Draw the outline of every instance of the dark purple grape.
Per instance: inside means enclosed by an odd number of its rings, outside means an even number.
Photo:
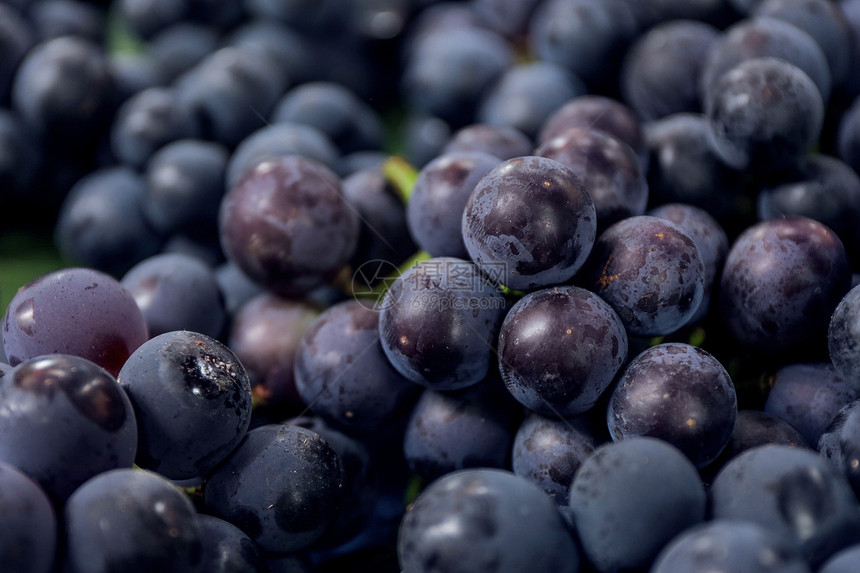
[[[181,330],[191,330],[214,338],[220,336],[227,320],[222,295],[213,271],[206,263],[192,256],[173,253],[163,253],[143,260],[130,269],[121,279],[121,284],[134,298],[146,321],[150,338],[170,331]]]
[[[265,19],[250,19],[238,27],[228,36],[229,44],[257,51],[261,55],[273,58],[283,71],[283,75],[297,85],[309,81],[318,70],[315,70],[315,59],[313,55],[313,45],[309,38],[297,30],[273,20]]]
[[[225,254],[253,279],[275,292],[287,295],[301,295],[332,280],[354,253],[359,232],[358,217],[343,197],[341,181],[333,172],[317,161],[296,155],[269,160],[259,164],[228,191],[220,206],[220,234]]]
[[[498,363],[505,385],[516,399],[531,410],[550,416],[574,416],[592,408],[610,385],[627,358],[628,340],[622,321],[611,307],[594,293],[577,287],[566,286],[545,289],[527,294],[512,307],[505,317],[498,340]]]
[[[476,0],[469,5],[474,14],[474,18],[477,25],[488,28],[511,40],[520,39],[526,35],[529,22],[536,6],[540,4],[540,0]]]
[[[10,364],[14,365],[43,354],[58,353],[75,355],[93,361],[115,376],[131,353],[148,339],[146,322],[134,299],[116,279],[95,270],[80,268],[68,268],[46,274],[21,287],[10,302],[4,318],[3,345]]]
[[[163,237],[191,229],[217,229],[218,206],[225,192],[225,172],[228,159],[228,150],[219,144],[200,140],[186,139],[167,144],[152,155],[146,167],[145,175],[147,186],[142,202],[142,209],[148,221]]]
[[[475,186],[481,178],[502,160],[498,157],[481,152],[448,152],[440,155],[420,169],[406,208],[406,212],[409,231],[418,247],[435,257],[446,256],[462,258],[469,258],[463,239],[462,226],[463,213]]]
[[[201,565],[200,570],[209,573],[268,573],[268,569],[264,558],[258,546],[240,529],[226,521],[210,515],[198,514],[196,518],[201,540]]]
[[[132,466],[137,444],[137,428],[131,403],[113,376],[92,362],[79,357],[62,354],[44,354],[20,364],[0,379],[0,397],[4,407],[0,415],[0,460],[14,465],[38,483],[55,502],[62,503],[80,485],[93,476],[112,469]]]
[[[780,445],[766,445],[750,449],[731,460],[717,475],[710,490],[711,513],[715,519],[741,519],[757,523],[787,538],[814,568],[835,552],[860,540],[860,512],[858,502],[844,476],[823,457],[814,452],[800,448]]]
[[[704,265],[704,294],[698,310],[689,323],[694,323],[704,318],[709,309],[712,292],[720,275],[730,246],[727,234],[716,220],[704,210],[691,205],[680,203],[666,203],[648,212],[649,215],[666,219],[672,222],[688,233],[695,243],[698,249]]]
[[[134,409],[138,427],[137,464],[172,479],[184,479],[206,475],[231,453],[244,436],[250,423],[252,399],[250,382],[243,366],[228,348],[213,338],[198,333],[177,330],[159,335],[146,342],[134,352],[118,375],[119,382],[128,395]]]
[[[745,60],[729,70],[709,89],[705,108],[709,123],[714,149],[724,162],[735,168],[761,174],[773,173],[785,170],[809,153],[821,134],[824,111],[823,99],[808,75],[799,68],[783,60],[770,57]]]
[[[638,119],[630,108],[617,100],[596,94],[578,96],[562,106],[548,118],[536,140],[539,145],[562,134],[572,127],[601,129],[627,144],[641,157],[647,155],[644,133]]]
[[[484,93],[476,111],[476,121],[483,124],[509,126],[514,128],[531,138],[536,136],[548,117],[568,101],[587,92],[585,84],[577,77],[561,65],[551,62],[538,60],[516,64],[508,68]]]
[[[821,566],[816,573],[851,573],[855,571],[860,564],[860,544],[854,544],[834,554],[826,561]]]
[[[628,4],[643,4],[650,7],[651,12],[650,16],[659,22],[682,19],[702,21],[721,28],[738,18],[730,6],[731,0],[698,0],[692,3],[685,0],[646,0],[642,2],[635,0],[628,0]],[[639,9],[644,12],[645,8]]]
[[[120,51],[108,54],[108,62],[115,85],[115,95],[117,108],[138,93],[150,88],[163,87],[168,84],[168,78],[160,63],[151,56],[145,52],[136,53]]]
[[[537,484],[560,506],[566,506],[571,483],[576,472],[582,464],[603,441],[593,429],[585,416],[569,418],[546,417],[531,412],[523,421],[515,434],[511,460],[513,473]]]
[[[216,30],[211,27],[183,20],[181,20],[158,31],[147,43],[147,51],[160,65],[168,79],[169,84],[198,64],[219,47],[220,38]]]
[[[807,355],[824,343],[829,317],[849,288],[850,272],[844,247],[838,237],[824,225],[805,217],[785,217],[759,223],[749,228],[735,240],[728,254],[721,278],[719,290],[719,309],[721,321],[738,343],[752,350],[773,356],[799,351]]]
[[[403,122],[401,137],[404,142],[404,154],[410,163],[418,169],[442,153],[451,136],[451,126],[443,119],[425,113],[412,113]]]
[[[840,116],[836,135],[837,139],[836,143],[838,156],[850,166],[855,172],[860,173],[860,97],[857,97]],[[860,13],[860,2],[858,2],[858,13]],[[860,14],[857,19],[860,20]]]
[[[506,310],[506,301],[503,295],[472,262],[450,257],[438,257],[416,264],[397,278],[386,293],[380,307],[379,332],[382,348],[394,368],[412,382],[437,390],[456,390],[478,383],[486,377],[494,358],[493,347]]]
[[[116,9],[124,24],[135,34],[144,39],[149,39],[159,31],[170,25],[179,21],[184,17],[188,4],[187,0],[178,1],[174,0],[116,0]]]
[[[205,504],[208,512],[237,526],[266,552],[283,553],[297,552],[311,546],[340,518],[344,501],[344,468],[334,449],[315,432],[295,425],[276,424],[262,426],[248,432],[238,448],[209,478],[205,486]]]
[[[839,373],[848,380],[857,380],[860,373],[860,328],[860,288],[853,287],[839,302],[829,320],[828,329],[828,350],[830,358]]]
[[[704,295],[704,265],[697,246],[689,234],[670,221],[651,216],[641,215],[624,219],[607,228],[597,239],[582,277],[586,287],[598,294],[617,312],[629,334],[639,336],[658,336],[672,333],[688,323],[696,313]]]
[[[841,408],[860,397],[859,389],[852,379],[841,375],[830,362],[817,362],[819,363],[790,364],[779,369],[774,376],[771,388],[764,406],[764,410],[786,421],[799,431],[809,444],[818,444],[820,438]]]
[[[67,561],[73,571],[104,572],[120,570],[135,573],[158,571],[165,573],[192,573],[201,571],[201,533],[194,508],[190,500],[168,480],[152,472],[129,469],[117,469],[97,476],[84,483],[68,500],[64,509]]]
[[[719,571],[723,573],[747,573],[753,571],[764,573],[811,573],[809,566],[794,546],[773,532],[755,523],[739,520],[719,519],[691,527],[680,534],[664,547],[650,570],[651,573],[676,573],[680,571]]]
[[[715,459],[729,442],[737,414],[737,397],[733,382],[725,368],[711,355],[702,349],[681,343],[664,343],[652,347],[636,356],[625,369],[611,395],[607,411],[608,427],[613,440],[620,441],[640,436],[648,436],[661,439],[677,447],[699,468],[705,467]]]
[[[299,407],[303,405],[295,385],[294,368],[296,354],[304,334],[321,312],[317,306],[305,301],[290,300],[268,293],[261,293],[254,296],[235,310],[227,342],[228,346],[237,356],[246,368],[250,378],[254,394],[258,401],[265,405]]]
[[[676,113],[701,111],[701,100],[699,90],[699,75],[708,51],[719,37],[719,30],[711,25],[701,21],[672,19],[651,28],[634,42],[625,56],[619,81],[624,102],[644,121],[653,121]]]
[[[226,261],[217,266],[214,270],[216,280],[223,297],[224,306],[229,318],[233,317],[238,309],[252,298],[264,292],[263,288],[248,277],[232,262]]]
[[[53,569],[58,547],[57,517],[52,503],[40,486],[16,467],[4,462],[0,462],[0,511],[5,516],[0,527],[0,561],[5,569],[19,573],[50,573]]]
[[[105,41],[106,15],[102,9],[90,3],[80,2],[73,0],[39,0],[30,6],[28,16],[33,24],[37,39],[42,41],[68,35],[84,38],[96,44],[101,44]]]
[[[308,327],[297,350],[294,369],[296,389],[301,399],[316,414],[338,427],[347,428],[354,432],[367,433],[386,426],[399,419],[404,418],[420,389],[394,369],[384,353],[379,341],[379,312],[356,300],[348,300],[328,308]]]
[[[811,36],[799,28],[781,20],[765,17],[752,17],[743,19],[726,29],[721,37],[709,52],[700,75],[700,93],[703,98],[703,103],[707,101],[724,74],[747,60],[761,58],[776,58],[799,68],[813,81],[823,102],[827,102],[830,96],[832,82],[827,60],[821,48]]]
[[[350,12],[343,4],[334,0],[246,0],[244,4],[247,11],[253,16],[259,18],[272,19],[304,31],[335,31],[343,24],[343,20]]]
[[[459,391],[439,392],[427,389],[423,392],[412,410],[403,435],[404,455],[410,469],[428,482],[447,473],[468,468],[494,468],[510,470],[511,466],[510,453],[521,409],[504,388],[497,375],[492,374],[479,383]]]
[[[558,161],[573,171],[581,180],[594,202],[597,218],[597,231],[598,235],[610,225],[627,217],[644,214],[648,199],[648,185],[638,156],[630,146],[606,132],[592,128],[571,128],[565,132],[542,143],[533,154]]]
[[[332,82],[307,82],[287,91],[277,104],[271,116],[272,123],[294,123],[313,126],[328,136],[343,154],[359,150],[381,149],[383,141],[383,128],[381,119],[371,107],[345,86]]]
[[[601,446],[584,461],[575,475],[570,490],[569,508],[584,552],[597,571],[646,570],[662,548],[677,534],[705,519],[706,493],[694,466],[680,450],[661,440],[644,436]]]
[[[818,441],[818,452],[829,460],[838,469],[845,475],[856,494],[860,494],[860,401],[855,400],[845,405],[833,416],[829,425]]]
[[[565,573],[579,571],[580,556],[573,537],[553,502],[535,485],[506,471],[494,469],[468,469],[449,474],[434,482],[423,491],[407,511],[399,530],[397,548],[401,568],[412,573],[429,573],[439,571],[516,573],[527,569],[533,573]]]
[[[571,279],[584,263],[593,245],[597,224],[594,204],[586,187],[572,171],[557,161],[538,156],[524,156],[503,162],[495,166],[477,183],[463,213],[462,228],[464,242],[472,260],[495,280],[510,288],[528,290],[561,283]]]
[[[474,124],[474,123],[457,130],[449,139],[440,153],[469,152],[480,152],[495,156],[502,160],[528,155],[533,151],[533,144],[529,137],[515,128],[503,125]]]

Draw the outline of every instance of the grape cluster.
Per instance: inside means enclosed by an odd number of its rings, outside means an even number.
[[[840,573],[860,571],[860,50],[859,0],[0,0],[0,211],[0,295],[4,296],[0,357],[0,569],[18,573],[677,573]],[[49,263],[19,273],[13,261],[47,255]]]

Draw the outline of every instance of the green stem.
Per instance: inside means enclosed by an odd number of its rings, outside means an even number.
[[[400,156],[392,156],[387,159],[383,165],[383,173],[386,179],[394,188],[404,203],[408,202],[418,176],[418,172],[410,163]]]

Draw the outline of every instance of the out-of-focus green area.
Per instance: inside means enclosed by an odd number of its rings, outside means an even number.
[[[48,272],[61,268],[67,265],[57,251],[50,238],[21,232],[0,234],[0,306],[4,313],[10,301],[19,288],[31,280]]]

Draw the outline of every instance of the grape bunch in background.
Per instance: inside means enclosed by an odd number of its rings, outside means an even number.
[[[335,573],[546,573],[693,572],[842,573],[860,571],[860,71],[860,0],[0,0],[0,274],[3,302],[0,386],[0,569],[21,573]],[[27,266],[28,244],[47,245],[51,269]]]

